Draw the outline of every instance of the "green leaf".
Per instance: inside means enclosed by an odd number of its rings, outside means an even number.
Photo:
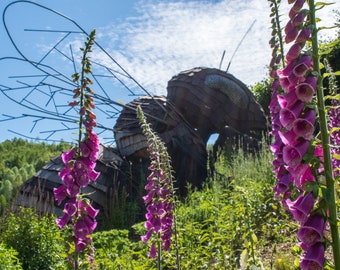
[[[336,153],[334,153],[333,156],[334,159],[339,160],[340,160],[340,155]]]
[[[253,233],[252,233],[251,237],[253,242],[256,243],[258,242],[257,236]]]
[[[330,204],[330,193],[331,193],[329,189],[325,188],[321,188],[322,196],[328,204],[329,202]]]

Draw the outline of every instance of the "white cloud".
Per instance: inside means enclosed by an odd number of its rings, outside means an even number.
[[[270,36],[269,2],[261,0],[249,0],[245,1],[230,0],[218,1],[140,1],[137,6],[138,16],[128,18],[124,23],[114,24],[102,29],[98,29],[99,35],[108,38],[107,48],[111,55],[148,90],[154,93],[165,94],[167,81],[174,75],[183,70],[198,66],[218,67],[223,51],[226,50],[225,59],[221,69],[225,69],[236,47],[252,23],[256,20],[252,30],[248,33],[232,61],[229,72],[248,84],[253,84],[266,77],[267,71],[266,66],[269,62],[271,53],[268,43]],[[282,4],[284,15],[287,16],[287,5]],[[326,23],[332,18],[327,14]],[[331,8],[327,8],[327,13],[331,12]]]

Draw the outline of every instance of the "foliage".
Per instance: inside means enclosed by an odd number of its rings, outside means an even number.
[[[59,144],[51,144],[31,142],[21,139],[16,138],[12,140],[7,140],[1,143],[0,144],[0,214],[2,214],[6,208],[11,202],[13,197],[17,194],[19,186],[25,181],[27,180],[53,157],[59,155],[61,151],[65,150],[70,146],[66,143],[62,142]]]
[[[263,79],[263,80],[250,87],[251,90],[255,97],[256,101],[260,104],[264,111],[267,117],[268,115],[269,117],[269,105],[271,98],[271,85],[269,80],[267,79]]]
[[[15,213],[11,213],[8,217],[3,217],[1,225],[1,241],[11,248],[18,252],[17,256],[22,264],[23,269],[32,269],[36,270],[57,269],[65,263],[66,259],[64,256],[66,252],[63,240],[64,240],[53,218],[46,216],[41,218],[31,209],[21,208],[19,212]]]
[[[18,254],[18,252],[12,248],[8,248],[4,243],[0,242],[0,268],[1,270],[12,269],[14,270],[15,269],[19,270],[22,269],[20,262],[17,256]]]
[[[271,155],[268,149],[264,148],[257,156],[245,155],[241,152],[234,155],[232,163],[223,154],[216,165],[218,175],[228,176],[208,180],[201,191],[192,190],[186,200],[178,203],[177,210],[178,245],[182,269],[234,269],[242,265],[255,265],[270,269],[275,266],[282,267],[276,269],[288,269],[289,264],[292,260],[290,254],[291,247],[286,245],[296,228],[274,198],[272,191],[273,180],[270,163]],[[23,265],[24,269],[67,269],[66,251],[63,245],[67,236],[58,230],[53,219],[48,217],[40,218],[29,209],[2,218],[1,239],[8,246],[18,251],[18,257]],[[132,230],[120,230],[98,231],[93,234],[93,238],[95,250],[95,265],[100,269],[156,269],[156,263],[148,258],[150,246],[140,241],[140,236],[145,234],[144,222],[133,226]],[[164,253],[162,269],[174,269],[176,257],[175,250],[172,246],[169,253]],[[284,245],[284,251],[280,248]]]

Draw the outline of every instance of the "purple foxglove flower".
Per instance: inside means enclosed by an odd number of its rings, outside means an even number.
[[[53,189],[55,201],[56,200],[58,203],[59,206],[64,199],[65,199],[67,195],[66,188],[64,185],[59,186],[61,187],[55,188]]]
[[[340,144],[340,131],[338,130],[333,130],[330,135],[331,150],[332,158],[332,164],[334,177],[337,177],[340,173],[340,160],[334,157],[337,155],[340,155],[340,148],[338,147]],[[329,116],[330,120],[329,127],[331,131],[334,128],[338,128],[340,125],[340,112],[339,101],[335,100],[331,100],[331,105],[333,106],[329,111]]]
[[[282,109],[280,112],[280,121],[283,127],[284,127],[288,130],[290,130],[293,126],[293,122],[299,117],[302,112],[304,108],[304,103],[300,102],[296,102],[296,104],[291,108],[290,109],[286,108],[282,108]]]
[[[310,70],[312,64],[312,60],[310,56],[309,55],[305,55],[301,57],[296,65],[295,65],[293,69],[293,73],[298,77],[302,77],[305,76],[306,72],[309,70]]]
[[[283,77],[287,77],[288,76],[292,73],[294,68],[296,64],[296,62],[294,61],[292,61],[288,63],[287,64],[284,69],[280,70],[278,70],[278,74]]]
[[[315,91],[317,79],[315,76],[309,76],[305,81],[305,82],[299,84],[296,88],[296,94],[299,100],[300,100],[303,102],[311,102]]]
[[[96,219],[95,218],[99,212],[100,211],[96,209],[88,202],[87,201],[85,202],[81,200],[78,203],[78,208],[85,211],[87,215],[89,215],[92,219]]]
[[[298,35],[296,39],[296,43],[305,43],[310,37],[312,32],[311,29],[307,28],[303,28]]]
[[[75,215],[77,211],[77,203],[75,199],[76,198],[74,198],[70,199],[66,204],[65,202],[64,211],[69,217],[70,215],[70,217]]]
[[[311,215],[306,221],[300,228],[297,233],[297,235],[299,239],[307,248],[312,246],[318,242],[321,242],[325,225],[325,221],[323,216],[322,215],[317,213],[318,214]]]
[[[144,242],[147,242],[150,238],[151,237],[153,232],[151,231],[153,230],[149,230],[153,227],[150,227],[146,234],[143,236],[141,236],[141,240]]]
[[[290,62],[296,59],[297,59],[301,52],[302,47],[301,43],[296,43],[292,45],[288,51],[286,55],[286,58],[287,62]]]
[[[283,159],[286,164],[291,167],[295,168],[300,164],[301,164],[303,156],[306,154],[310,145],[310,142],[308,141],[302,141],[297,145],[295,146],[287,145],[283,147]]]
[[[85,187],[89,184],[90,180],[90,179],[87,173],[81,173],[83,174],[78,174],[76,178],[76,184],[81,187]]]
[[[294,185],[299,189],[303,189],[303,185],[307,182],[314,182],[315,180],[314,174],[313,176],[310,166],[308,165],[310,164],[301,164],[294,169],[291,167],[287,167],[287,169],[292,176],[294,180]]]
[[[75,231],[74,232],[75,237],[79,239],[86,239],[87,235],[88,235],[90,234],[90,230],[87,224],[84,220],[78,220],[75,225],[74,228]]]
[[[295,91],[292,91],[284,95],[278,95],[277,98],[279,104],[281,108],[286,108],[284,107],[290,108],[295,105],[296,101],[297,101],[297,97]]]
[[[85,248],[87,244],[83,239],[76,239],[75,244],[75,251],[78,252],[82,251],[84,248],[85,250]]]
[[[290,83],[290,84],[295,86],[303,80],[305,79],[302,77],[300,77],[296,76],[294,72],[292,72],[288,77],[288,79]]]
[[[76,184],[74,184],[66,188],[67,194],[71,197],[76,197],[80,192],[80,187]]]
[[[298,140],[299,136],[292,130],[290,131],[284,131],[286,132],[279,131],[278,133],[280,137],[283,144],[286,145],[290,145],[294,147],[295,146],[300,142]]]
[[[276,155],[279,155],[277,154],[282,153],[282,150],[284,145],[279,135],[279,133],[275,138],[274,142],[270,147],[271,151]]]
[[[88,168],[88,166],[82,161],[84,160],[76,160],[76,162],[74,164],[74,168],[73,168],[76,174],[79,175],[87,172]]]
[[[292,129],[296,135],[305,139],[306,140],[311,140],[313,136],[314,132],[314,126],[316,118],[316,114],[314,110],[310,110],[304,114],[301,118],[296,119],[293,123],[293,127]]]
[[[75,157],[75,153],[76,153],[75,149],[72,149],[68,151],[62,153],[61,156],[63,163],[66,164],[70,161]]]
[[[307,219],[314,205],[314,198],[312,193],[308,193],[307,195],[300,194],[296,200],[292,202],[290,199],[286,200],[286,203],[295,220],[301,223],[304,223]]]
[[[288,32],[286,34],[285,39],[285,43],[287,44],[295,40],[299,32],[299,29],[296,27],[292,26]]]
[[[61,229],[67,224],[70,219],[70,217],[67,213],[63,213],[65,214],[61,217],[63,218],[58,218],[57,217],[56,222],[60,229]]]
[[[146,204],[152,201],[152,200],[154,196],[155,192],[154,190],[150,190],[147,195],[142,197],[145,204]]]
[[[97,222],[89,217],[89,215],[85,215],[84,217],[84,221],[89,231],[89,235],[90,234],[94,231],[97,226]]]
[[[296,0],[294,4],[290,10],[289,13],[289,18],[291,19],[300,11],[303,6],[305,2],[305,0]]]
[[[299,27],[303,23],[306,16],[306,12],[302,11],[299,12],[293,17],[291,21],[292,21],[292,25],[295,27]]]
[[[94,170],[92,170],[88,172],[88,175],[90,179],[94,182],[97,180],[101,173]]]
[[[154,259],[155,258],[156,258],[157,251],[156,246],[157,245],[153,244],[152,243],[150,251],[148,255],[149,257]]]
[[[294,90],[295,88],[295,86],[293,85],[291,85],[290,80],[289,82],[288,76],[281,76],[278,70],[279,79],[279,83],[282,88],[285,92],[286,93],[288,93]]]
[[[288,191],[289,191],[289,186],[293,179],[291,175],[290,174],[286,174],[281,177],[274,188],[275,196],[275,198],[277,198],[281,195],[279,194],[283,194]]]
[[[63,183],[66,187],[69,187],[73,185],[75,181],[73,176],[71,172],[65,173],[60,172],[59,176],[60,176]]]
[[[309,270],[311,269],[316,270],[320,270],[324,269],[323,264],[324,266],[324,255],[325,249],[323,243],[317,243],[308,249],[304,255],[302,257],[300,261],[300,268],[303,270]]]
[[[86,143],[87,142],[81,142],[80,147],[80,152],[81,150],[82,157],[89,157],[92,151],[91,150]]]

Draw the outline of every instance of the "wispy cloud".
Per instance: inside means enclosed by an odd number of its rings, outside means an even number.
[[[228,63],[238,44],[253,22],[256,21],[251,30],[245,38],[232,61],[229,72],[248,84],[253,84],[265,78],[267,73],[266,65],[270,62],[270,49],[268,43],[271,31],[269,13],[269,2],[261,0],[248,0],[244,1],[230,0],[220,1],[140,1],[136,7],[138,15],[118,24],[114,24],[98,30],[100,36],[108,38],[107,47],[111,55],[135,77],[145,88],[154,93],[165,94],[167,82],[172,76],[183,70],[197,66],[218,67],[224,50],[226,50],[225,59],[221,69],[226,69]],[[326,23],[334,19],[334,14],[330,17],[331,7],[327,10]],[[287,10],[287,6],[283,5],[283,10]]]

